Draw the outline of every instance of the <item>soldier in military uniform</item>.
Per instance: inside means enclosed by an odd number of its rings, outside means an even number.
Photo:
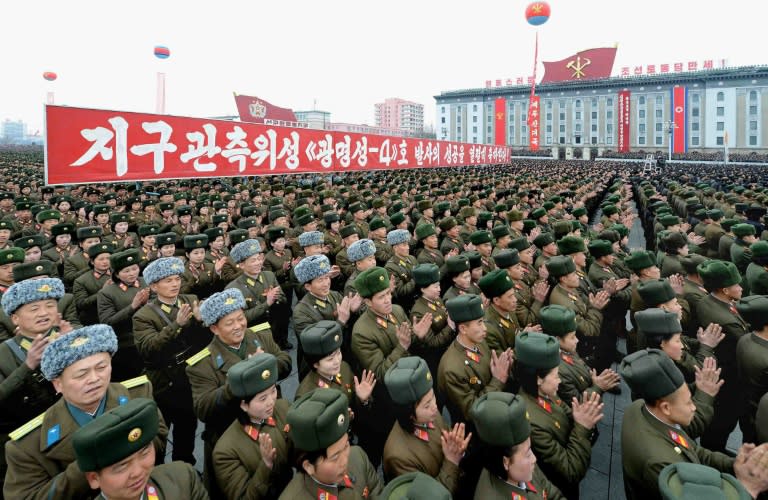
[[[447,288],[442,297],[443,301],[446,302],[452,298],[469,293],[474,293],[474,287],[471,280],[471,273],[469,260],[466,255],[460,255],[453,257],[449,257],[446,261],[446,272],[444,278],[445,285],[440,288]]]
[[[72,443],[72,434],[104,413],[133,399],[152,397],[152,386],[145,376],[119,383],[109,383],[111,371],[110,358],[117,349],[117,339],[110,326],[104,325],[91,325],[60,336],[48,343],[40,361],[40,371],[62,397],[43,413],[10,434],[11,440],[6,446],[8,469],[4,491],[6,498],[92,498],[96,496],[78,465]],[[163,456],[168,429],[159,415],[158,434],[152,441],[158,456]],[[106,455],[109,450],[99,450]]]
[[[170,231],[176,233],[179,240],[182,240],[184,236],[195,234],[198,234],[200,229],[199,222],[192,220],[192,215],[193,207],[186,205],[183,205],[176,207],[175,212],[178,222],[176,224],[169,228]]]
[[[185,268],[182,277],[181,294],[192,294],[204,299],[224,287],[221,281],[221,271],[226,259],[220,259],[214,264],[205,261],[205,252],[208,242],[207,236],[203,234],[185,236],[183,242],[186,254]]]
[[[319,498],[378,498],[382,488],[375,468],[361,448],[349,445],[347,433],[350,422],[346,396],[336,389],[317,389],[294,401],[288,412],[289,436],[295,447],[297,473],[279,497],[283,500],[313,500]]]
[[[442,238],[440,244],[440,251],[445,257],[457,255],[465,250],[464,243],[460,236],[460,227],[455,217],[445,217],[439,221],[438,226],[440,228]]]
[[[193,500],[208,500],[209,496],[195,470],[188,464],[177,462],[155,466],[157,453],[152,443],[161,429],[157,406],[151,399],[135,398],[99,416],[89,425],[82,427],[72,434],[72,443],[78,467],[93,490],[100,490],[97,500],[111,498],[137,498],[160,499],[183,498]]]
[[[245,498],[257,499],[276,498],[292,478],[291,461],[293,443],[288,437],[289,426],[287,422],[288,402],[280,397],[277,385],[278,377],[278,362],[273,355],[259,351],[249,358],[238,362],[221,374],[226,377],[223,387],[227,394],[229,405],[235,412],[231,421],[215,444],[212,457],[218,487],[214,498],[238,499]]]
[[[499,354],[514,348],[516,335],[522,330],[518,322],[516,314],[517,299],[514,284],[505,269],[497,269],[485,275],[480,280],[479,285],[484,297],[490,301],[484,313],[484,319],[487,335],[485,340],[489,348]]]
[[[210,263],[215,264],[218,260],[227,258],[229,254],[225,242],[225,233],[223,229],[219,227],[211,227],[202,232],[208,237],[208,250],[206,253],[205,260]]]
[[[511,363],[511,351],[506,351],[499,354],[489,348],[485,341],[486,331],[482,302],[478,295],[468,294],[446,301],[446,307],[450,316],[456,327],[457,337],[443,355],[438,368],[438,389],[445,395],[447,406],[453,422],[472,422],[470,410],[475,400],[482,395],[491,391],[503,391],[508,380]]]
[[[110,216],[110,221],[111,233],[106,235],[103,239],[104,242],[112,243],[117,251],[139,246],[139,240],[136,234],[128,231],[130,222],[128,213],[112,213]]]
[[[111,325],[118,337],[119,348],[112,360],[112,380],[118,381],[138,376],[142,369],[142,362],[134,342],[132,315],[148,301],[150,294],[150,290],[141,275],[139,249],[130,249],[110,255],[110,263],[112,271],[111,283],[104,286],[96,295],[96,299],[99,323]]]
[[[339,231],[340,235],[343,239],[343,248],[336,254],[335,265],[339,266],[342,275],[347,278],[354,272],[355,267],[349,260],[347,254],[349,246],[356,241],[360,239],[360,233],[355,225],[351,224],[343,227]]]
[[[415,292],[415,283],[413,280],[412,271],[417,263],[416,258],[410,255],[410,234],[405,230],[392,230],[387,235],[387,242],[394,249],[394,254],[384,266],[394,280],[393,301],[402,307],[405,311],[409,311],[413,305]]]
[[[583,393],[581,400],[571,400],[571,408],[558,397],[559,382],[558,369],[560,362],[560,344],[554,337],[536,332],[524,332],[517,337],[514,370],[516,379],[520,384],[520,395],[526,403],[530,416],[532,449],[536,454],[539,465],[544,473],[563,493],[568,498],[579,499],[579,483],[585,476],[591,460],[591,446],[597,424],[603,417],[603,406],[598,393]]]
[[[237,265],[244,273],[229,284],[225,288],[236,288],[241,291],[246,301],[247,306],[245,313],[249,325],[254,325],[269,321],[273,315],[278,313],[287,314],[286,310],[287,300],[280,287],[275,276],[272,272],[263,270],[264,256],[261,245],[258,240],[248,239],[234,246],[231,251],[230,256]]]
[[[90,272],[80,275],[75,281],[73,287],[73,293],[81,324],[86,325],[98,323],[97,294],[101,289],[112,281],[110,257],[114,252],[114,246],[110,243],[99,243],[90,247],[87,252],[89,257],[88,264],[91,269]]]
[[[459,465],[469,443],[471,436],[465,436],[465,424],[457,423],[451,429],[441,416],[433,388],[433,379],[426,363],[422,358],[414,356],[399,359],[385,374],[385,383],[389,394],[395,406],[396,421],[387,439],[383,453],[384,475],[391,480],[406,473],[414,471],[422,472],[434,477],[448,490],[453,494],[457,491],[459,476]]]
[[[494,260],[498,268],[506,271],[513,284],[517,304],[515,311],[518,324],[527,328],[539,323],[539,315],[541,308],[546,300],[550,288],[545,281],[539,281],[531,287],[524,281],[525,271],[524,265],[520,259],[520,253],[515,249],[505,249],[495,255]]]
[[[138,233],[141,243],[139,248],[140,266],[142,270],[154,259],[158,258],[158,250],[156,244],[156,238],[159,233],[159,227],[155,225],[143,224],[138,227]]]
[[[482,266],[482,274],[486,274],[497,268],[492,258],[492,253],[493,247],[492,243],[493,239],[490,231],[481,230],[475,232],[470,235],[470,241],[475,247],[476,251],[480,253]]]
[[[64,272],[64,263],[66,259],[77,251],[77,246],[71,244],[72,238],[76,235],[75,226],[71,223],[60,223],[55,225],[51,229],[51,247],[43,251],[42,258],[49,260],[56,265],[56,276],[63,276]]]
[[[10,286],[14,284],[13,269],[19,264],[24,263],[24,251],[17,247],[9,247],[8,249],[0,250],[0,296],[7,291]],[[0,336],[0,341],[10,337],[9,335]]]
[[[372,240],[376,248],[375,256],[377,265],[383,267],[393,255],[393,248],[388,244],[387,237],[387,226],[384,220],[378,217],[375,217],[370,221],[368,238]]]
[[[556,256],[558,251],[553,234],[549,232],[542,232],[533,240],[533,244],[540,250],[541,254],[536,259],[533,265],[533,269],[539,269],[548,262],[550,258]]]
[[[476,486],[474,498],[496,500],[515,498],[560,500],[565,498],[557,487],[552,484],[536,464],[536,457],[531,446],[531,425],[529,421],[530,410],[521,396],[499,392],[489,392],[476,400],[472,408],[476,431],[481,442],[481,455],[484,467]]]
[[[747,266],[751,261],[751,255],[750,246],[758,240],[755,234],[755,228],[752,224],[741,223],[733,226],[732,230],[735,236],[734,244],[731,246],[730,261],[735,264],[740,274],[745,275]]]
[[[290,249],[286,248],[285,227],[273,226],[267,230],[267,239],[271,249],[265,254],[264,269],[274,274],[289,304],[293,293],[292,270],[298,262],[299,258],[294,259]],[[282,349],[288,350],[294,347],[288,340],[289,314],[280,314],[272,316],[272,324],[275,340]]]
[[[768,391],[768,380],[765,375],[768,371],[768,297],[755,295],[743,298],[736,304],[737,311],[751,327],[751,333],[742,336],[737,343],[736,358],[739,380],[744,385],[742,390],[746,393],[747,407],[739,424],[744,437],[743,442],[756,442],[757,434],[756,416],[760,400]]]
[[[196,417],[206,424],[204,435],[205,479],[206,485],[213,494],[216,490],[211,488],[216,486],[211,458],[214,445],[231,423],[236,419],[238,414],[236,401],[231,392],[231,387],[227,386],[227,373],[236,363],[260,352],[265,352],[274,355],[279,365],[279,371],[274,374],[281,379],[290,375],[292,363],[289,355],[281,350],[272,337],[269,323],[263,323],[248,329],[244,311],[246,304],[241,292],[233,288],[212,295],[200,305],[200,313],[203,324],[209,328],[215,337],[206,348],[187,359],[186,373],[190,383]]]
[[[133,316],[134,341],[144,364],[145,372],[154,384],[154,397],[167,422],[173,425],[173,459],[195,464],[193,451],[197,420],[194,415],[191,389],[184,369],[186,360],[210,342],[212,334],[201,324],[197,297],[190,295],[180,295],[181,277],[184,267],[183,262],[179,258],[169,257],[155,260],[143,270],[143,278],[157,296],[139,309]]]
[[[75,253],[66,258],[63,268],[63,281],[68,290],[71,290],[73,284],[76,278],[84,274],[90,270],[88,253],[87,252],[90,247],[101,242],[101,238],[103,234],[101,227],[90,226],[78,228],[76,234],[79,246],[81,251]]]
[[[764,241],[757,241],[750,246],[752,262],[748,264],[745,274],[745,278],[750,295],[764,295],[768,294],[768,242]]]
[[[354,285],[354,281],[360,273],[372,267],[376,266],[375,253],[375,246],[371,240],[367,239],[362,239],[354,242],[346,249],[349,260],[354,266],[354,272],[348,278],[343,291],[343,296],[355,295],[357,291]]]

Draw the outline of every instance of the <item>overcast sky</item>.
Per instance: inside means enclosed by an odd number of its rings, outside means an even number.
[[[524,16],[526,1],[389,0],[385,2],[359,0],[241,1],[155,1],[110,2],[13,0],[4,2],[0,16],[0,44],[2,59],[0,118],[23,119],[32,131],[43,128],[43,104],[47,90],[55,90],[56,104],[154,113],[157,71],[166,72],[167,114],[198,117],[237,114],[232,92],[259,96],[277,105],[300,110],[316,108],[331,112],[332,121],[373,124],[373,105],[387,97],[400,97],[425,104],[425,123],[435,122],[434,96],[444,90],[483,87],[486,80],[531,75],[535,32],[540,32],[539,60],[558,60],[583,49],[619,44],[613,72],[617,76],[621,67],[727,58],[730,66],[768,63],[762,42],[768,5],[757,0],[734,2],[705,2],[689,0],[647,0],[643,2],[596,0],[551,0],[551,20],[538,28],[528,25]],[[152,48],[159,44],[171,48],[170,59],[155,59]],[[56,71],[59,80],[46,83],[43,71]]]

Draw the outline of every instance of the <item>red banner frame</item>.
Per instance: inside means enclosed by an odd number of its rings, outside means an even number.
[[[46,109],[45,176],[46,184],[76,184],[146,180],[151,181],[184,178],[211,178],[246,176],[465,166],[509,163],[511,155],[510,147],[422,139],[273,126],[242,122],[57,106],[49,105]]]
[[[533,151],[538,151],[540,144],[540,96],[534,94],[530,99],[528,115],[529,129],[529,148]]]
[[[621,153],[630,152],[630,141],[631,99],[630,90],[623,90],[618,93],[618,105],[617,128],[617,151]]]
[[[498,146],[502,146],[506,145],[506,98],[500,97],[495,99],[495,110],[494,114],[495,120],[495,125],[494,129],[495,133],[495,139],[494,144]]]
[[[673,153],[687,153],[687,147],[686,135],[687,127],[687,88],[683,86],[672,88],[672,110],[673,122],[675,126],[671,138],[673,142]]]

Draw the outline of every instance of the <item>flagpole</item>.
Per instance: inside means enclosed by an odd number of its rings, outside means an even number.
[[[165,114],[165,74],[162,72],[157,72],[157,82],[156,105],[156,114]]]

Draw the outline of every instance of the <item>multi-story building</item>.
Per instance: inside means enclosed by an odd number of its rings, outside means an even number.
[[[331,122],[330,117],[331,113],[325,111],[311,110],[309,111],[294,111],[295,115],[298,122],[302,122],[307,123],[307,127],[311,129],[317,129],[326,130],[330,129]]]
[[[375,123],[377,127],[388,129],[402,130],[408,134],[413,135],[418,135],[422,133],[424,128],[423,105],[413,102],[397,98],[387,98],[384,102],[375,104]]]
[[[19,144],[24,142],[26,134],[26,124],[22,121],[12,121],[7,119],[2,122],[2,138],[5,143],[15,144]]]
[[[570,148],[593,147],[605,150],[616,150],[618,144],[619,96],[629,94],[629,113],[624,117],[629,126],[628,145],[630,150],[667,151],[674,131],[674,115],[683,113],[685,150],[719,151],[726,145],[733,151],[746,152],[768,150],[768,66],[750,66],[684,73],[611,78],[596,80],[571,81],[536,85],[536,93],[540,98],[539,147],[544,148]],[[436,96],[436,133],[437,139],[490,145],[495,139],[496,116],[495,103],[498,98],[504,98],[504,121],[506,144],[514,148],[529,149],[528,112],[530,85],[513,86],[446,91]],[[684,89],[684,101],[674,100],[675,89]]]

